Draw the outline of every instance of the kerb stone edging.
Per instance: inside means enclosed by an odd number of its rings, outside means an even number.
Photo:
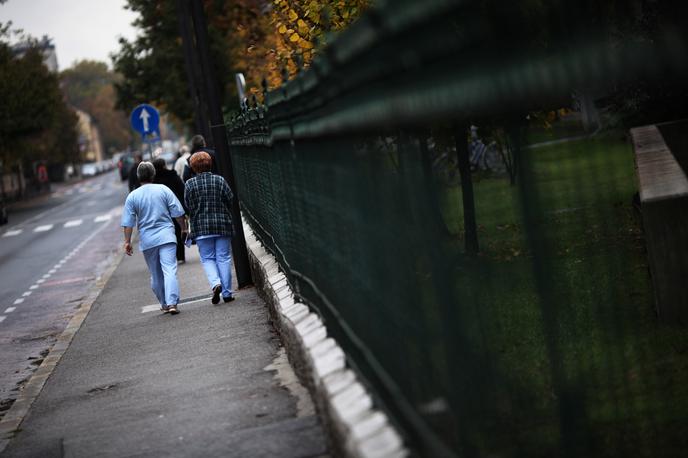
[[[336,455],[358,458],[380,458],[405,457],[409,454],[400,435],[389,421],[386,414],[375,408],[371,397],[354,372],[346,367],[344,352],[334,339],[329,336],[321,319],[304,304],[296,302],[286,279],[274,257],[266,251],[244,219],[243,224],[253,277],[257,290],[268,305],[271,318],[277,327],[291,363],[300,379],[312,394],[332,443]]]
[[[115,256],[107,270],[99,277],[64,330],[60,335],[48,354],[23,388],[16,400],[0,422],[0,454],[4,451],[14,435],[19,429],[31,406],[39,395],[47,380],[54,370],[86,318],[93,304],[98,297],[123,258],[124,253],[120,250]]]

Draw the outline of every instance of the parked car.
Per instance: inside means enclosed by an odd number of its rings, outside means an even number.
[[[81,169],[81,174],[85,177],[94,176],[98,174],[98,168],[96,164],[97,163],[83,163]]]

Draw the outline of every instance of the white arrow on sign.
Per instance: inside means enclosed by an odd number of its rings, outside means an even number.
[[[144,133],[149,131],[149,126],[148,122],[150,115],[145,108],[143,108],[139,117],[143,122]]]

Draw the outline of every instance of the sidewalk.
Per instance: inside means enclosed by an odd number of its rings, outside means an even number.
[[[234,303],[211,305],[208,285],[199,262],[197,247],[187,248],[187,263],[179,266],[181,296],[180,315],[172,316],[160,313],[149,285],[149,275],[140,252],[123,259],[94,303],[87,317],[49,378],[3,455],[9,457],[167,456],[298,457],[328,455],[326,440],[307,391],[298,383],[270,323],[266,306],[253,288],[237,291]]]

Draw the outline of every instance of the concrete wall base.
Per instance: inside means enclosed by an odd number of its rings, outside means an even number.
[[[333,338],[329,337],[321,318],[304,304],[296,302],[285,275],[280,270],[275,258],[266,251],[244,219],[243,224],[254,282],[259,293],[268,305],[270,316],[281,337],[290,361],[302,383],[309,389],[323,421],[323,425],[328,432],[333,453],[337,456],[364,458],[403,457],[409,455],[401,436],[388,419],[387,415],[374,407],[372,398],[353,371],[346,367],[345,353]]]

